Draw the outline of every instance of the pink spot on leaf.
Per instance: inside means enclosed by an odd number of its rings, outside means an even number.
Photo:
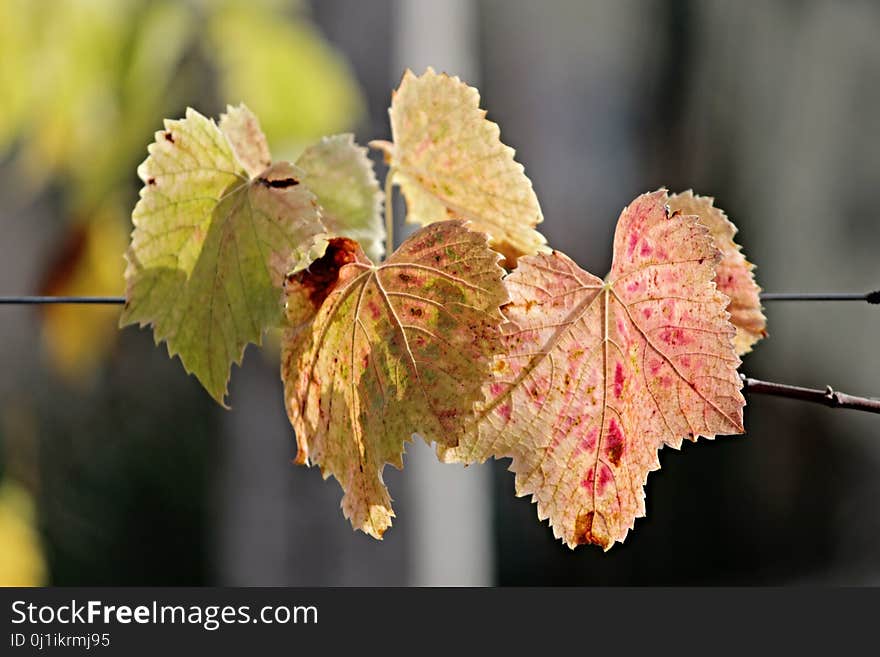
[[[610,420],[604,448],[606,456],[611,463],[615,465],[619,464],[621,458],[624,450],[624,436],[620,426],[615,418],[611,418]]]
[[[597,491],[600,495],[603,494],[607,486],[611,481],[613,476],[609,468],[606,465],[602,464],[599,467],[599,477],[598,482]]]
[[[594,428],[581,440],[580,445],[584,451],[591,452],[595,448],[598,429]]]
[[[631,256],[634,252],[639,240],[639,236],[635,233],[630,235],[627,250],[627,257]]]
[[[614,379],[614,391],[615,397],[620,398],[622,394],[625,378],[622,365],[619,363],[616,364]]]
[[[660,334],[660,339],[666,344],[672,346],[684,346],[690,344],[691,340],[683,330],[679,328],[665,328]]]
[[[595,476],[595,467],[590,467],[585,477],[581,480],[580,485],[584,488],[588,490],[592,490],[594,486]]]

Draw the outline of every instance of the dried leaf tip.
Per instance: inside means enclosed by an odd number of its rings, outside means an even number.
[[[691,189],[682,193],[673,195],[669,199],[670,206],[686,214],[695,215],[711,234],[721,254],[716,270],[715,282],[718,290],[729,299],[727,306],[731,322],[736,328],[734,343],[738,355],[749,353],[758,341],[767,335],[766,318],[763,313],[760,298],[761,289],[755,280],[754,267],[745,257],[739,244],[733,241],[738,229],[722,210],[714,205],[714,198],[696,195]]]

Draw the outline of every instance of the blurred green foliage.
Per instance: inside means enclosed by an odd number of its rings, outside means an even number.
[[[10,480],[4,480],[0,485],[0,586],[37,586],[45,583],[46,567],[42,554],[40,537],[36,527],[36,519],[33,501],[27,490]]]
[[[125,226],[134,200],[135,168],[163,117],[177,117],[188,104],[215,114],[228,103],[246,102],[258,115],[276,153],[291,156],[322,135],[351,128],[364,111],[361,93],[346,62],[323,38],[307,18],[299,4],[269,0],[200,2],[161,0],[4,0],[0,5],[0,89],[5,90],[0,110],[0,158],[10,156],[22,188],[34,193],[48,186],[61,189],[65,219],[59,231],[56,257],[50,262],[39,291],[46,294],[119,294],[123,288],[122,275],[127,232],[112,225]],[[44,336],[51,363],[72,381],[80,380],[112,348],[115,310],[49,308],[44,314]],[[100,258],[88,245],[100,244]],[[72,248],[79,239],[83,248]]]
[[[288,158],[324,134],[349,130],[363,117],[363,96],[347,63],[313,26],[302,3],[288,0],[3,0],[0,4],[0,164],[24,202],[43,194],[58,213],[44,229],[53,233],[54,251],[31,291],[48,294],[121,295],[125,252],[137,187],[136,169],[164,118],[181,116],[188,105],[215,116],[228,104],[244,102],[260,116],[275,153]],[[29,440],[39,444],[40,457],[26,460],[0,480],[0,582],[41,583],[48,575],[55,583],[191,583],[203,581],[210,470],[209,438],[217,431],[200,390],[151,349],[140,355],[130,351],[146,339],[126,333],[127,362],[138,362],[136,382],[93,391],[85,384],[135,376],[120,359],[107,359],[117,345],[118,307],[46,307],[40,315],[48,363],[61,379],[47,382],[32,408],[20,397],[5,400],[0,411],[0,449],[7,457],[26,436],[3,418],[28,414]],[[162,399],[131,392],[167,376]],[[118,555],[114,560],[95,559],[95,553]],[[45,550],[41,549],[37,524],[42,528]],[[93,408],[99,396],[105,408]],[[13,477],[29,486],[13,486]],[[40,502],[34,512],[31,495]]]
[[[290,12],[279,2],[182,2],[167,0],[60,0],[53,2],[6,0],[0,4],[0,86],[6,95],[0,109],[0,153],[17,144],[17,157],[27,180],[33,187],[50,182],[64,182],[76,206],[96,204],[120,183],[132,178],[131,159],[143,156],[152,130],[161,127],[161,119],[189,104],[245,103],[257,113],[271,142],[302,145],[327,133],[346,129],[359,118],[363,106],[359,90],[345,61],[331,48],[301,12]],[[221,102],[199,96],[212,95]]]
[[[312,25],[304,20],[280,21],[270,13],[253,11],[250,3],[234,4],[210,16],[206,48],[209,53],[216,53],[221,95],[232,102],[243,100],[260,119],[262,128],[275,152],[290,158],[310,142],[322,136],[338,132],[348,127],[362,114],[364,105],[360,92],[352,82],[348,66],[342,57],[330,49]]]

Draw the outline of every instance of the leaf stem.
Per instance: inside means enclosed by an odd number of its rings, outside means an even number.
[[[386,238],[386,247],[385,260],[393,253],[394,247],[393,235],[394,233],[393,207],[393,176],[395,171],[392,167],[387,170],[384,186],[385,196],[385,216]]]
[[[744,385],[743,390],[748,393],[761,394],[783,397],[821,404],[833,408],[851,409],[880,414],[880,399],[861,397],[835,391],[829,385],[823,390],[807,388],[760,380],[740,375]]]

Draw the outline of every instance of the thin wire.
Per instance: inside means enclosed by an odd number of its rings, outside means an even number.
[[[125,297],[101,296],[0,296],[0,304],[100,304],[121,305],[125,303]]]
[[[762,293],[760,297],[762,301],[865,301],[869,303],[876,304],[880,303],[880,290],[867,293]]]
[[[0,296],[0,304],[10,305],[15,304],[98,304],[121,305],[125,304],[125,297],[105,296],[37,296],[15,295],[13,296]],[[871,304],[880,304],[880,290],[867,293],[761,293],[761,301],[865,301]]]

